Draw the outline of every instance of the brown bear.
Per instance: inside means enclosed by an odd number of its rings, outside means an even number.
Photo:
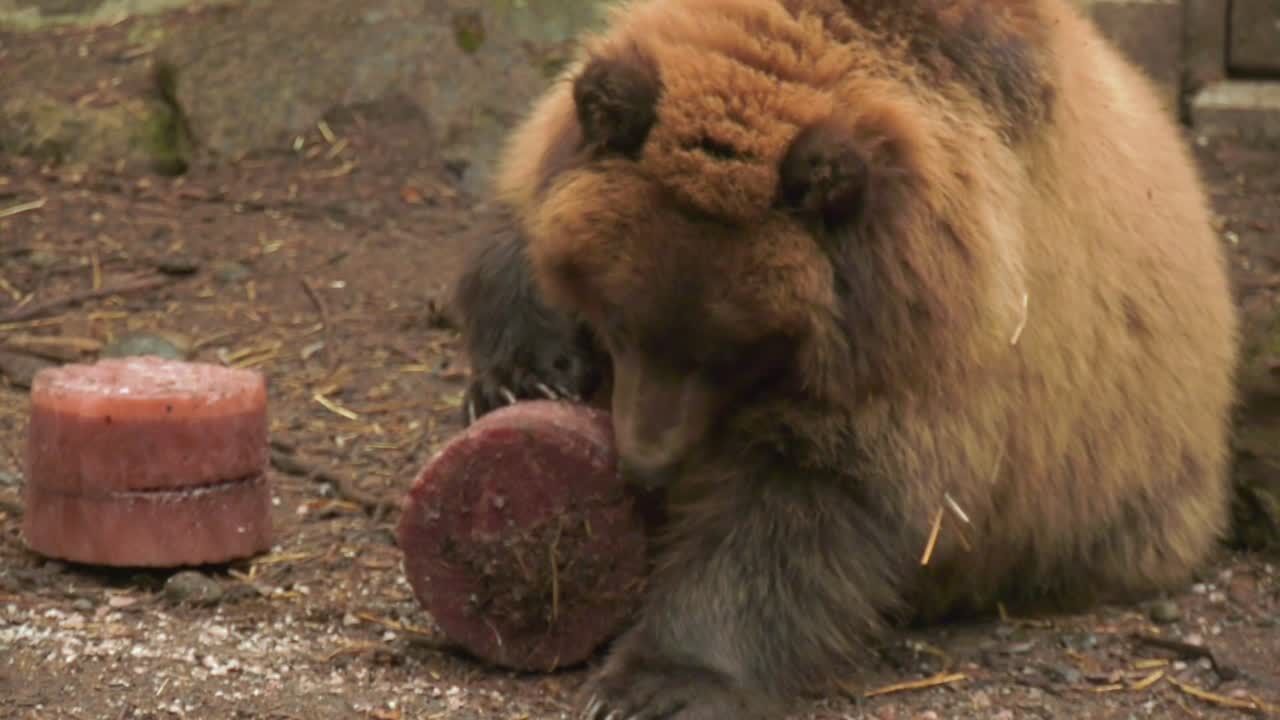
[[[585,715],[592,718],[733,718],[778,716],[801,696],[848,684],[882,632],[903,620],[927,621],[1004,606],[1025,611],[1131,600],[1180,586],[1204,562],[1227,521],[1227,446],[1238,329],[1224,263],[1194,166],[1174,124],[1148,84],[1066,0],[635,0],[619,7],[512,136],[497,179],[497,231],[465,272],[458,294],[475,375],[467,400],[469,417],[524,396],[597,397],[610,405],[625,476],[633,483],[666,489],[669,514],[642,612],[584,688]]]

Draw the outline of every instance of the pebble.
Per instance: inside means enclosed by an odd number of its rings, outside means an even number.
[[[16,387],[25,389],[30,387],[35,375],[41,370],[54,364],[47,360],[26,354],[6,351],[0,351],[0,374],[7,378],[10,383]]]
[[[1153,603],[1148,610],[1149,616],[1152,621],[1158,624],[1167,624],[1179,621],[1182,615],[1179,607],[1173,600],[1161,600]]]
[[[174,255],[160,259],[156,264],[156,269],[162,273],[169,275],[180,276],[193,274],[198,271],[201,265],[200,261],[196,258],[189,256]]]
[[[58,263],[60,255],[43,250],[37,250],[27,255],[27,263],[32,267],[38,270],[52,267]]]
[[[217,264],[214,268],[213,273],[216,280],[223,284],[231,284],[239,282],[248,278],[251,274],[248,268],[239,263],[231,261],[225,261]]]
[[[164,596],[174,603],[188,603],[200,605],[212,605],[220,601],[223,595],[223,591],[219,583],[205,575],[196,571],[181,571],[170,577],[164,585]]]
[[[1081,634],[1069,634],[1062,636],[1061,643],[1066,649],[1078,651],[1092,649],[1096,647],[1098,643],[1096,635],[1089,633],[1083,633]]]
[[[1054,665],[1047,668],[1047,672],[1052,679],[1058,682],[1069,685],[1077,685],[1083,681],[1083,674],[1077,669],[1068,665]]]
[[[78,612],[92,612],[95,607],[93,602],[85,598],[78,598],[72,602],[71,607]]]
[[[158,333],[142,332],[119,337],[103,348],[101,357],[121,357],[151,355],[173,360],[186,360],[190,354],[191,344],[189,340],[174,333]]]

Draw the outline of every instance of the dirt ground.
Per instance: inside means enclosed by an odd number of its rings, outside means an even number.
[[[427,457],[460,428],[458,406],[466,371],[442,301],[467,241],[471,203],[432,152],[418,145],[420,119],[390,103],[334,114],[290,149],[235,164],[193,167],[185,178],[46,165],[27,159],[0,156],[0,344],[0,500],[0,718],[552,718],[569,716],[582,668],[545,676],[497,671],[445,649],[403,578],[394,531],[401,496]],[[282,455],[272,471],[276,544],[268,554],[223,566],[199,568],[199,592],[183,592],[174,571],[107,570],[47,560],[27,551],[20,540],[21,478],[29,374],[48,361],[83,359],[136,332],[160,333],[198,360],[261,368],[269,377],[273,439]],[[1280,715],[1280,576],[1272,559],[1226,551],[1199,583],[1167,601],[1064,617],[1001,620],[915,632],[885,650],[883,661],[850,696],[816,700],[799,718],[1198,718]],[[1280,149],[1195,140],[1238,269],[1251,277],[1274,277],[1277,260],[1258,249],[1280,229]],[[102,291],[143,278],[164,281],[118,294]],[[298,473],[297,464],[329,471],[321,480]]]

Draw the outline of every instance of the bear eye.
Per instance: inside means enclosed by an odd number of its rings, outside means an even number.
[[[713,158],[724,160],[735,160],[744,159],[744,154],[739,151],[732,145],[708,136],[702,136],[694,143],[686,147],[700,152]]]

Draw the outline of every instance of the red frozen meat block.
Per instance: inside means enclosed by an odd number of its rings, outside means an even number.
[[[417,599],[451,640],[482,660],[519,671],[548,671],[582,662],[621,628],[638,603],[647,574],[645,527],[635,501],[619,476],[608,414],[582,405],[540,400],[517,403],[487,414],[453,439],[424,467],[406,496],[398,531],[405,573]]]
[[[225,562],[269,550],[272,541],[271,498],[266,477],[260,476],[178,491],[120,491],[96,494],[66,493],[29,484],[25,493],[24,536],[32,549],[44,555],[81,563],[113,566],[148,567],[167,567]]]
[[[150,357],[132,357],[43,369],[32,383],[25,494],[24,537],[35,552],[78,562],[128,566],[168,566],[221,562],[267,550],[271,543],[270,490],[267,478],[267,416],[265,379],[259,372]]]
[[[103,360],[91,365],[76,364],[42,370],[33,378],[28,443],[28,476],[48,490],[88,491],[181,488],[262,474],[268,461],[266,381],[257,371],[146,356]]]

